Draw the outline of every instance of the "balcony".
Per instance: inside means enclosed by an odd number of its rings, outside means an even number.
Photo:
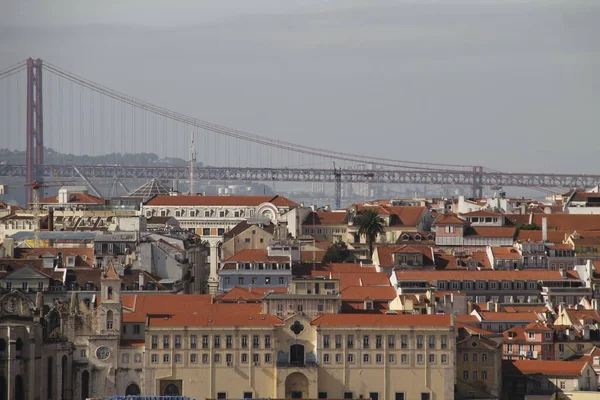
[[[277,353],[277,358],[276,365],[279,367],[300,367],[304,368],[307,367],[315,367],[318,365],[316,355],[314,352],[298,352],[294,351],[290,352],[285,352],[281,351]]]

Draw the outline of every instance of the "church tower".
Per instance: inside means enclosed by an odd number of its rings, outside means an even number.
[[[98,308],[98,333],[108,333],[119,334],[121,326],[121,280],[112,263],[111,262],[101,276],[101,287],[100,304]]]

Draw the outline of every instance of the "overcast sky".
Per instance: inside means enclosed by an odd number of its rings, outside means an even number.
[[[407,1],[355,0],[344,1],[214,0],[169,1],[165,0],[43,1],[0,1],[0,70],[32,55],[117,90],[198,118],[254,133],[306,145],[396,159],[479,165],[505,171],[539,171],[597,173],[597,153],[600,143],[600,1],[562,0]],[[15,110],[6,105],[6,96],[0,96],[0,140],[14,143]],[[58,150],[65,127],[45,116],[47,142]],[[185,156],[188,136],[184,136],[163,155]],[[85,141],[75,141],[70,150],[87,149]],[[14,81],[9,88],[0,85],[1,94],[15,89]],[[199,149],[199,158],[209,157],[207,149]],[[104,143],[87,152],[100,151]],[[144,143],[138,131],[138,143]]]

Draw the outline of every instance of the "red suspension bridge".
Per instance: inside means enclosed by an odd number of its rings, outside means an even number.
[[[600,175],[525,173],[505,173],[478,166],[461,165],[399,160],[321,149],[257,135],[194,118],[121,93],[41,60],[30,59],[0,71],[0,105],[0,111],[5,113],[0,131],[1,147],[25,151],[23,160],[0,160],[0,178],[23,178],[28,182],[67,178],[106,179],[189,179],[190,169],[185,163],[174,166],[168,160],[181,159],[187,161],[189,132],[194,132],[200,162],[194,166],[194,177],[199,181],[313,182],[406,184],[457,185],[471,186],[473,197],[480,195],[483,187],[573,188],[594,186],[600,182]],[[50,151],[92,156],[112,155],[114,160],[133,159],[137,153],[156,153],[163,161],[150,165],[128,165],[112,162],[90,165],[67,162],[49,162],[44,158]],[[345,163],[342,171],[332,168],[332,162]]]

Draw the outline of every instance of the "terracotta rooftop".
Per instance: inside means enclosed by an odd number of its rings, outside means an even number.
[[[518,250],[513,247],[491,247],[491,250],[494,257],[498,259],[521,259],[521,255]]]
[[[145,206],[252,206],[256,207],[263,203],[269,202],[278,207],[287,207],[294,208],[300,205],[282,196],[277,195],[273,196],[187,196],[180,196],[158,195],[149,200]]]
[[[538,374],[550,376],[579,376],[587,363],[586,361],[563,361],[541,360],[519,360],[515,361],[503,361],[503,375],[529,375]]]
[[[503,214],[495,212],[488,210],[478,210],[474,211],[460,214],[462,217],[501,217]]]
[[[437,217],[433,224],[434,225],[462,225],[466,224],[466,221],[455,214],[453,213],[445,213],[447,214],[442,214]]]
[[[562,276],[560,271],[548,270],[447,270],[435,270],[433,271],[425,270],[423,271],[396,271],[396,277],[401,281],[413,281],[415,280],[432,282],[446,280],[476,281],[480,280],[493,281],[543,280],[563,280]],[[577,273],[572,269],[567,272],[567,279],[574,279],[579,280]]]
[[[433,266],[433,258],[432,251],[430,247],[414,247],[411,245],[403,245],[398,247],[386,246],[377,246],[375,250],[379,261],[379,264],[383,266],[390,266],[394,265],[394,260],[393,258],[394,254],[423,254],[423,261],[424,265],[428,265]]]
[[[120,278],[114,267],[115,266],[111,263],[110,263],[102,275],[102,279],[111,280],[120,280]]]
[[[514,238],[516,228],[511,226],[497,227],[470,226],[465,232],[465,236],[469,237],[472,236],[476,236],[488,238]]]
[[[59,248],[49,247],[47,248],[19,248],[15,249],[15,258],[39,258],[46,255],[56,257],[57,257],[60,252],[62,254],[63,264],[66,266],[68,256],[75,256],[75,267],[92,267],[94,262],[94,248],[89,247],[63,247]]]
[[[105,204],[105,199],[103,198],[87,194],[88,193],[69,193],[68,203],[77,204]],[[52,196],[39,200],[40,204],[54,204],[58,203],[58,196]]]
[[[235,254],[229,258],[223,261],[223,263],[251,262],[264,262],[279,263],[290,262],[290,258],[285,256],[268,256],[268,249],[243,249]]]
[[[480,311],[479,313],[482,317],[483,321],[529,321],[538,321],[538,317],[536,313],[531,312],[527,313],[518,313],[498,312]]]
[[[542,226],[542,218],[547,218],[548,228],[559,230],[584,231],[600,231],[600,214],[534,214],[533,218],[533,222],[540,227]]]
[[[393,327],[397,326],[416,327],[434,326],[439,327],[451,327],[451,315],[445,315],[407,314],[368,314],[325,314],[313,320],[310,324],[320,326],[331,326],[368,327],[372,326],[383,327]]]
[[[342,225],[347,224],[346,218],[347,216],[347,212],[340,212],[337,211],[333,212],[311,212],[307,217],[303,224],[304,226],[317,225]]]
[[[377,286],[349,286],[341,290],[341,297],[342,301],[363,301],[367,300],[378,301],[390,301],[396,298],[397,294],[395,289],[390,286],[385,287]]]
[[[270,292],[283,293],[287,293],[287,288],[277,287],[278,288],[266,287],[256,287],[246,288],[235,286],[230,290],[226,293],[218,297],[217,301],[222,302],[257,302],[261,301],[266,294]]]
[[[123,316],[123,322],[136,322],[145,323],[147,314],[169,314],[179,310],[193,310],[202,309],[211,304],[211,295],[189,295],[167,294],[141,294],[129,295],[125,294],[121,296],[123,305],[128,304],[131,312],[124,311]]]

